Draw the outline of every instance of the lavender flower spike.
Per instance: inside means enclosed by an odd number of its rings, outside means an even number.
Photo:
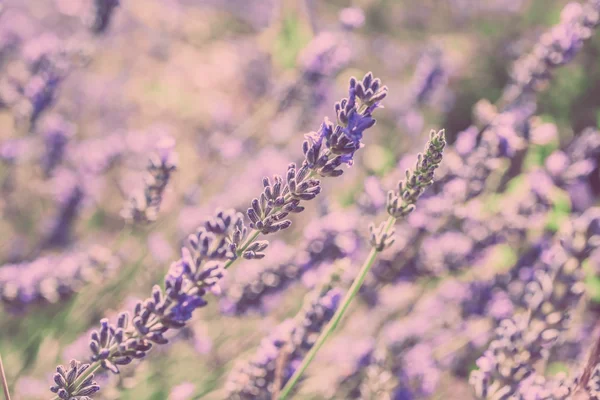
[[[425,190],[429,186],[433,183],[433,176],[442,159],[442,155],[446,144],[445,139],[445,132],[443,129],[436,133],[433,129],[430,134],[430,139],[426,146],[426,151],[424,155],[419,154],[414,172],[406,171],[406,179],[399,182],[397,192],[391,191],[388,193],[387,208],[388,214],[396,218],[404,217],[413,211],[417,200]]]
[[[289,165],[285,179],[280,176],[275,176],[272,181],[268,178],[263,179],[264,190],[260,197],[253,200],[246,213],[251,222],[250,226],[254,231],[238,252],[248,258],[253,258],[252,253],[257,251],[254,246],[264,250],[266,242],[254,242],[260,233],[265,235],[289,228],[291,221],[285,218],[291,213],[299,213],[305,209],[299,202],[314,199],[321,192],[321,182],[314,176],[329,177],[336,177],[343,174],[343,170],[338,168],[343,164],[352,165],[354,153],[363,146],[361,142],[364,131],[376,124],[372,114],[387,94],[387,87],[381,85],[381,81],[369,71],[360,82],[352,76],[349,83],[349,96],[336,103],[337,124],[333,124],[326,117],[318,132],[307,133],[303,146],[304,159],[300,168],[293,163]]]
[[[375,232],[374,225],[370,226],[372,248],[356,277],[353,281],[340,306],[311,349],[306,355],[297,369],[282,390],[279,399],[285,400],[290,394],[306,369],[322,346],[340,322],[353,299],[359,291],[380,252],[392,244],[393,227],[399,217],[405,216],[414,210],[415,203],[424,190],[433,183],[433,176],[435,171],[442,159],[443,150],[446,144],[444,129],[438,132],[432,131],[426,147],[425,155],[420,154],[414,172],[406,171],[406,180],[399,182],[399,192],[391,191],[388,196],[388,202],[387,209],[389,216],[387,220],[381,224],[379,229]]]
[[[162,201],[163,194],[170,179],[171,174],[177,168],[177,154],[173,150],[175,145],[174,140],[169,137],[165,137],[157,145],[156,153],[150,157],[145,180],[145,187],[142,193],[131,197],[121,214],[127,221],[140,222],[151,222],[156,220]]]
[[[320,182],[312,178],[314,174],[325,176],[339,176],[342,172],[338,167],[344,163],[351,164],[353,153],[363,145],[360,141],[363,131],[374,124],[371,114],[387,93],[387,88],[381,86],[381,82],[368,72],[361,83],[351,78],[349,96],[336,105],[339,123],[336,127],[326,121],[319,132],[309,136],[303,145],[305,159],[300,170],[293,163],[289,167],[285,182],[277,175],[272,183],[268,178],[263,179],[264,189],[259,199],[254,199],[247,213],[251,221],[250,227],[255,231],[250,233],[243,220],[243,215],[234,211],[220,211],[188,238],[189,246],[183,248],[181,258],[173,263],[165,279],[164,290],[157,285],[153,288],[151,297],[136,304],[132,319],[127,311],[120,314],[116,325],[111,325],[107,319],[102,319],[100,329],[92,333],[90,343],[92,366],[69,386],[67,396],[76,393],[87,377],[101,367],[116,373],[120,372],[118,366],[129,364],[135,359],[142,359],[155,344],[165,344],[169,342],[164,335],[168,330],[183,328],[191,318],[194,310],[207,304],[205,297],[208,292],[218,293],[220,289],[218,284],[226,269],[242,256],[247,259],[260,258],[269,242],[256,240],[260,233],[266,234],[287,228],[292,222],[285,219],[290,212],[299,212],[303,210],[300,201],[313,199],[320,191]]]

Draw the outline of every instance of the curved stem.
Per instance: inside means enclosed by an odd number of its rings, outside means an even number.
[[[319,350],[337,326],[343,317],[353,299],[358,292],[375,261],[379,252],[378,253],[373,247],[342,302],[341,306],[337,310],[332,319],[320,335],[314,345],[304,358],[301,364],[282,390],[279,400],[285,400],[289,395],[296,384]],[[385,227],[385,232],[389,232],[396,221],[396,218],[390,216],[386,222]]]

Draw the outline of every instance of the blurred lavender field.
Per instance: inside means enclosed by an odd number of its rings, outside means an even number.
[[[600,0],[353,0],[0,0],[0,350],[10,399],[151,399],[155,400],[224,399],[600,399],[600,68]],[[372,267],[360,283],[361,265]]]

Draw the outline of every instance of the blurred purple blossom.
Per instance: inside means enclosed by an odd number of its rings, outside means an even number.
[[[87,283],[96,283],[105,277],[114,273],[120,266],[119,260],[111,254],[109,250],[101,247],[95,247],[86,251],[67,253],[60,256],[43,256],[32,261],[5,265],[0,268],[0,298],[10,312],[20,312],[25,311],[27,307],[40,303],[55,303],[76,293]]]

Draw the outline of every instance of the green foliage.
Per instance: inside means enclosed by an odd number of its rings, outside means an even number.
[[[273,50],[274,61],[284,69],[293,69],[296,65],[296,61],[299,53],[302,49],[309,42],[311,37],[309,28],[298,13],[287,11],[282,18],[281,25],[276,37]]]
[[[378,145],[373,144],[365,149],[364,160],[366,167],[375,172],[376,175],[382,176],[389,171],[394,168],[395,164],[395,158],[394,154],[390,148]]]
[[[587,73],[582,65],[574,64],[570,64],[555,71],[550,87],[539,95],[540,109],[554,116],[558,123],[562,125],[569,126],[571,117],[572,105],[590,83]]]
[[[582,265],[585,276],[584,282],[586,287],[586,292],[592,302],[596,303],[600,303],[600,276],[597,275],[595,269],[587,259]]]
[[[558,148],[559,142],[552,142],[547,144],[542,145],[532,144],[528,150],[524,162],[524,170],[530,170],[534,167],[539,166],[543,166],[548,156]]]
[[[553,192],[552,199],[553,205],[551,210],[548,214],[545,226],[545,229],[551,232],[557,232],[560,228],[561,225],[568,221],[571,210],[571,202],[568,193],[557,188]]]
[[[568,365],[562,362],[550,362],[546,368],[546,375],[548,376],[552,376],[556,375],[560,373],[568,373],[569,369]]]

